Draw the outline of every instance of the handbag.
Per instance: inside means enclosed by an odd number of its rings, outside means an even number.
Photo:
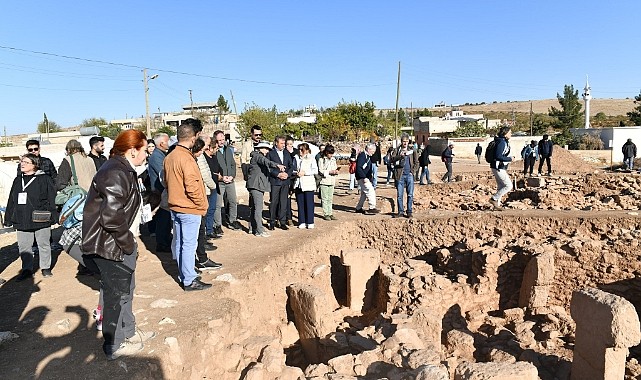
[[[49,211],[39,210],[36,210],[32,211],[32,222],[37,223],[43,223],[50,222],[51,218],[51,212]]]
[[[69,156],[71,166],[73,183],[69,185],[63,189],[58,192],[55,198],[55,203],[57,206],[61,206],[65,204],[69,199],[78,194],[82,194],[86,195],[87,193],[83,188],[78,185],[78,179],[76,173],[75,167],[74,160],[72,155]]]

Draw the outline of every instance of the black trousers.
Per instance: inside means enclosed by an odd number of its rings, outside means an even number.
[[[270,212],[270,225],[274,225],[275,221],[279,221],[283,223],[286,223],[287,208],[289,191],[289,184],[285,185],[271,185],[270,202],[269,210]]]
[[[201,220],[198,237],[198,242],[196,251],[197,261],[202,263],[208,260],[207,254],[205,249],[206,231],[206,220],[204,216]]]
[[[86,265],[91,267],[93,262],[100,272],[101,278],[100,282],[103,293],[103,327],[102,334],[104,339],[103,350],[106,355],[110,355],[120,347],[120,345],[135,328],[133,318],[132,304],[133,292],[132,286],[134,279],[135,266],[136,258],[131,256],[124,259],[130,263],[108,260],[96,255],[84,256]],[[132,254],[137,256],[137,251]]]
[[[524,160],[524,169],[523,173],[527,175],[529,170],[529,172],[530,176],[533,172],[535,161],[536,160],[532,157],[526,157]]]
[[[538,169],[538,173],[540,174],[541,173],[544,162],[545,160],[547,164],[547,173],[550,174],[551,174],[551,157],[549,156],[540,156],[540,161]]]
[[[159,208],[155,216],[156,224],[156,246],[165,249],[170,249],[172,245],[172,233],[171,235],[172,224],[171,215],[169,211],[161,208]]]

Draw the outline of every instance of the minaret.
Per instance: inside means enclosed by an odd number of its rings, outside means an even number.
[[[589,130],[590,126],[589,118],[590,116],[590,101],[592,98],[591,93],[591,89],[589,85],[588,78],[587,74],[586,76],[586,84],[584,89],[584,93],[582,94],[584,102],[585,102],[585,124],[584,128]]]

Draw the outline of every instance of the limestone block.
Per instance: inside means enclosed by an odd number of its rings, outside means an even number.
[[[509,363],[477,363],[468,362],[458,365],[455,371],[455,380],[539,380],[537,368],[533,364],[525,362]]]
[[[277,379],[280,380],[305,380],[305,376],[303,372],[300,368],[296,367],[286,366],[278,376]]]
[[[549,288],[554,282],[554,276],[555,270],[554,265],[554,254],[549,252],[546,252],[533,256],[528,263],[524,272],[519,297],[519,306],[531,309],[535,307],[542,307],[546,306],[549,292]]]
[[[246,380],[262,380],[266,378],[268,378],[265,373],[265,369],[262,364],[258,363],[257,363],[251,367],[246,373],[244,377],[241,379]]]
[[[570,309],[572,317],[576,323],[575,344],[572,367],[572,379],[603,379],[607,380],[622,379],[625,373],[625,362],[629,347],[636,345],[641,341],[641,328],[636,310],[630,302],[621,297],[592,288],[573,292]]]
[[[577,330],[582,327],[591,332],[590,337],[592,342],[601,341],[610,347],[619,348],[635,346],[641,342],[641,329],[639,319],[634,307],[631,303],[622,297],[593,288],[573,292],[570,309],[572,318],[577,322]]]
[[[426,349],[421,349],[411,352],[407,359],[407,364],[410,368],[415,369],[419,369],[425,365],[437,365],[440,363],[440,359],[439,350],[432,346]]]
[[[354,371],[354,356],[349,354],[348,355],[344,355],[333,358],[328,361],[328,365],[335,373],[343,375],[354,376],[356,375]]]
[[[545,178],[539,177],[529,177],[527,178],[526,179],[526,183],[528,187],[544,187],[546,183],[545,180]]]
[[[416,374],[416,380],[449,380],[450,378],[447,369],[442,366],[436,365],[426,365],[419,368]]]
[[[388,341],[396,341],[400,345],[408,349],[425,349],[425,344],[419,337],[416,331],[412,329],[408,328],[399,328],[394,334]]]
[[[293,284],[287,287],[287,291],[289,298],[289,303],[294,315],[294,322],[299,334],[300,339],[306,358],[313,363],[318,363],[322,360],[319,350],[318,339],[325,336],[332,331],[331,314],[330,304],[327,300],[327,295],[321,290],[308,284]]]
[[[430,307],[421,307],[414,311],[413,317],[414,326],[418,334],[425,342],[430,343],[437,347],[440,353],[443,316]]]
[[[286,325],[282,325],[278,327],[279,331],[280,342],[283,347],[288,347],[296,343],[299,339],[299,335],[295,325],[293,322],[290,322]]]
[[[271,373],[278,373],[282,372],[284,366],[285,368],[286,356],[282,346],[276,345],[268,345],[263,349],[260,357],[259,362],[263,364],[266,370]]]
[[[322,377],[326,375],[328,373],[332,372],[332,370],[328,365],[321,363],[317,364],[312,364],[308,366],[306,368],[304,373],[306,377]]]
[[[343,265],[347,267],[347,290],[348,294],[347,297],[348,307],[353,310],[358,312],[362,312],[371,308],[374,304],[374,299],[375,289],[374,277],[380,265],[380,251],[373,249],[354,249],[352,250],[346,250],[341,252],[341,261]]]
[[[454,353],[458,354],[457,356],[472,358],[475,350],[474,342],[474,338],[470,332],[458,330],[455,329],[448,332],[446,336],[445,344],[448,353]]]

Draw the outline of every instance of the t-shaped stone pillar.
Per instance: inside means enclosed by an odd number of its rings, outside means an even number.
[[[374,276],[380,265],[380,252],[375,249],[355,249],[341,252],[341,260],[343,265],[347,267],[347,302],[350,309],[358,312],[362,312],[371,308],[373,301],[375,283]]]
[[[325,293],[321,290],[311,285],[296,283],[287,286],[287,293],[289,297],[289,305],[294,315],[294,323],[299,333],[301,344],[307,360],[311,363],[320,363],[323,359],[323,354],[320,350],[319,339],[324,337],[332,331],[331,310]]]
[[[625,363],[629,347],[637,345],[641,340],[641,326],[634,306],[628,301],[621,297],[593,288],[573,292],[571,303],[571,315],[576,324],[575,344],[571,376],[571,380],[619,380],[624,378],[625,370]]]

